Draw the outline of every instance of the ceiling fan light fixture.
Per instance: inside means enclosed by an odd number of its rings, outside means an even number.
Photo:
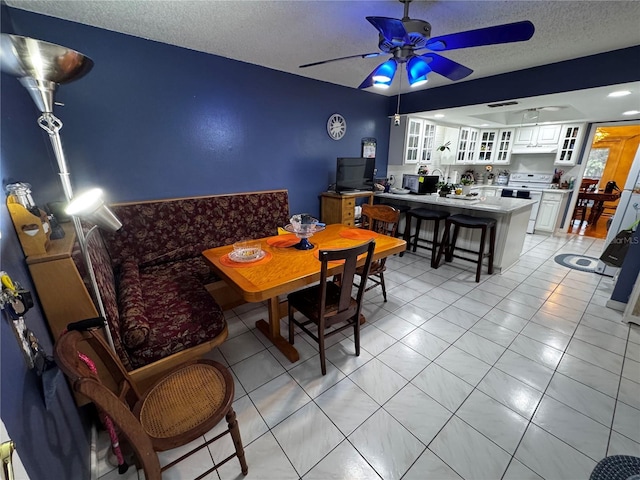
[[[378,82],[383,83],[390,85],[395,75],[397,67],[397,63],[394,59],[390,59],[378,66],[374,71],[372,77],[374,84]]]
[[[615,91],[608,94],[607,96],[613,98],[626,96],[631,94],[631,91],[627,90],[618,90],[620,91]]]
[[[428,80],[427,75],[432,71],[428,64],[428,62],[422,58],[417,56],[412,56],[407,63],[407,72],[410,86],[415,87],[426,84]]]
[[[373,86],[374,88],[381,89],[381,90],[388,89],[390,86],[390,81],[388,82],[374,81]]]

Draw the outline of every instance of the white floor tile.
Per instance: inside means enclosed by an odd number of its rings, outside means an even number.
[[[621,356],[592,344],[584,342],[576,338],[573,338],[566,350],[566,353],[607,370],[615,374],[620,375],[623,363],[623,357]]]
[[[323,411],[340,430],[346,436],[350,434],[377,410],[381,406],[352,381],[348,377],[339,382],[321,395],[317,397],[316,402]]]
[[[344,440],[321,461],[308,472],[303,478],[303,480],[340,480],[347,476],[351,480],[381,480],[381,478],[353,446],[349,441]]]
[[[509,345],[509,350],[520,354],[548,368],[552,369],[556,368],[562,356],[562,351],[556,349],[521,334]]]
[[[404,320],[399,316],[394,313],[392,313],[377,320],[375,326],[397,340],[401,339],[417,327],[413,324]]]
[[[618,400],[623,402],[630,406],[640,410],[640,384],[630,380],[626,378],[622,378],[620,382],[620,386],[618,394]]]
[[[565,354],[559,364],[557,370],[560,373],[577,381],[593,388],[605,394],[615,398],[618,389],[619,379],[617,375],[613,375],[608,371],[571,355]]]
[[[401,340],[402,343],[429,359],[432,360],[436,358],[445,350],[449,347],[449,343],[429,333],[421,328],[417,328]]]
[[[455,342],[458,338],[464,334],[467,330],[438,316],[435,316],[422,325],[421,328],[426,331],[444,340],[449,343]]]
[[[530,469],[514,458],[512,459],[507,470],[501,480],[542,480],[542,478]]]
[[[513,314],[504,311],[497,308],[494,308],[483,317],[484,319],[492,322],[498,325],[518,333],[525,327],[528,322],[528,320]]]
[[[319,355],[303,362],[289,371],[289,373],[300,385],[311,398],[315,398],[346,376],[330,362],[326,362],[326,375],[322,375],[319,357]]]
[[[539,311],[532,317],[531,322],[541,325],[565,335],[572,336],[578,325],[576,322],[570,321],[542,311]]]
[[[570,336],[536,323],[532,321],[521,331],[521,335],[526,336],[544,344],[554,348],[557,350],[564,351],[568,344],[571,338]]]
[[[249,395],[260,414],[269,427],[272,428],[287,417],[312,400],[289,374],[283,374],[254,390]]]
[[[447,424],[430,445],[429,448],[448,465],[465,479],[499,479],[505,471],[511,457],[508,453],[460,419],[454,416]]]
[[[483,318],[474,325],[470,330],[470,331],[504,347],[508,347],[512,341],[516,338],[517,334],[516,332],[500,326]]]
[[[229,365],[233,365],[265,349],[265,347],[257,338],[252,331],[249,331],[224,342],[219,348]]]
[[[623,435],[637,443],[640,443],[640,410],[636,409],[621,402],[617,402],[615,412],[613,426],[613,430]]]
[[[420,308],[409,303],[392,312],[396,315],[406,321],[416,326],[420,326],[430,319],[433,315],[425,311]]]
[[[375,358],[351,374],[349,378],[363,390],[379,404],[382,405],[407,384],[407,380],[376,358]]]
[[[461,477],[437,456],[431,450],[427,449],[419,458],[403,478],[403,480],[422,480],[426,479],[449,480],[461,480]]]
[[[527,419],[531,418],[542,396],[542,392],[537,390],[496,368],[491,369],[480,383],[477,388],[484,393]]]
[[[609,448],[607,454],[608,456],[615,455],[628,455],[640,457],[640,443],[635,442],[629,438],[620,434],[615,431],[612,431],[609,443]]]
[[[465,329],[471,328],[480,318],[481,316],[475,315],[460,308],[453,306],[449,306],[441,311],[438,316]]]
[[[285,372],[282,366],[268,350],[264,350],[252,356],[237,363],[231,367],[245,391],[250,392]]]
[[[494,364],[506,349],[506,348],[472,332],[467,332],[454,343],[455,346],[490,365]]]
[[[615,399],[601,393],[596,390],[574,380],[559,373],[555,373],[546,392],[546,394],[599,422],[605,426],[609,427],[613,418]]]
[[[360,355],[356,357],[355,350],[355,344],[353,338],[346,338],[333,345],[325,350],[326,359],[330,362],[346,375],[347,375],[364,365],[373,358],[373,355],[361,345]]]
[[[476,386],[492,366],[455,346],[451,346],[435,360],[435,363],[472,385]]]
[[[452,416],[453,414],[423,392],[411,384],[409,384],[402,389],[391,399],[384,405],[384,409],[420,440],[423,444],[428,445]]]
[[[620,338],[600,331],[581,324],[579,325],[574,334],[574,337],[592,345],[596,345],[619,355],[624,355],[626,345],[626,341]]]
[[[515,457],[526,466],[544,478],[553,479],[588,479],[595,466],[596,462],[537,426],[530,423],[519,447],[516,451]]]
[[[273,434],[297,472],[301,477],[305,474],[341,442],[345,439],[340,432],[315,403],[311,402],[302,408],[272,429]]]
[[[457,411],[456,416],[460,418],[508,452],[513,454],[528,425],[528,420],[503,405],[482,392],[474,390]]]
[[[609,428],[597,422],[575,410],[555,400],[545,394],[533,418],[533,423],[596,461],[606,456],[607,445],[609,436]]]
[[[426,367],[431,361],[411,348],[401,343],[396,343],[380,354],[377,358],[403,377],[408,380],[412,379]]]
[[[622,373],[623,377],[636,382],[640,381],[640,362],[634,361],[629,358],[625,358]]]
[[[432,363],[410,382],[433,398],[453,413],[458,408],[473,389],[474,387],[434,363]]]
[[[380,409],[352,434],[348,438],[358,451],[383,479],[395,480],[401,478],[425,449],[425,445],[420,442],[385,410]]]

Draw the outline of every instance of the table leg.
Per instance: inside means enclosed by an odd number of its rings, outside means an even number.
[[[603,212],[604,208],[604,202],[596,201],[598,202],[594,202],[592,217],[593,215],[593,222],[589,225],[594,228],[595,228],[599,219]]]
[[[256,328],[266,336],[285,356],[288,359],[293,363],[299,360],[299,354],[295,347],[288,342],[285,338],[281,336],[280,329],[280,323],[281,313],[279,301],[277,297],[268,299],[269,321],[261,320],[256,321]]]

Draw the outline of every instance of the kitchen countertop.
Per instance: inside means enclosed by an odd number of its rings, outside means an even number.
[[[536,202],[535,200],[514,198],[485,196],[479,195],[473,200],[451,198],[434,195],[401,194],[383,193],[376,193],[374,197],[417,203],[436,205],[444,207],[451,207],[505,214],[518,212],[522,210],[529,209]]]
[[[505,185],[484,185],[472,185],[472,189],[480,188],[481,189],[502,189],[504,188],[516,190],[519,188],[517,187],[512,187]],[[570,189],[542,189],[540,190],[534,190],[537,191],[555,193],[567,194],[573,191]],[[531,190],[533,189],[528,189]]]

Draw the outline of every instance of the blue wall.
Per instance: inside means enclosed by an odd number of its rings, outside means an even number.
[[[71,47],[93,58],[96,67],[83,79],[60,87],[56,100],[65,104],[54,112],[64,123],[61,135],[76,192],[93,185],[103,186],[113,202],[279,188],[289,189],[292,212],[318,212],[318,195],[334,178],[336,156],[359,156],[361,137],[375,137],[378,141],[378,174],[385,175],[388,144],[388,113],[395,110],[396,100],[213,56],[1,6],[2,31],[36,38]],[[1,324],[1,415],[32,479],[89,479],[87,429],[64,384],[58,384],[54,408],[48,412],[40,394],[39,379],[28,371],[4,320]],[[63,197],[48,136],[35,124],[39,113],[24,88],[14,78],[1,74],[1,147],[2,184],[28,180],[33,186],[35,200],[40,205]],[[400,106],[405,111],[438,108],[485,101],[489,91],[519,97],[539,83],[534,76],[514,85],[513,78],[507,75],[405,95]],[[4,202],[0,210],[2,268],[26,287],[33,290]],[[348,125],[346,136],[336,143],[325,132],[326,119],[335,111],[345,115]],[[37,305],[28,315],[28,324],[40,338],[47,352],[52,349],[41,310]],[[561,73],[564,89],[583,88],[570,67]],[[544,78],[538,94],[554,92],[552,79]],[[612,75],[610,69],[599,68],[599,77]]]

